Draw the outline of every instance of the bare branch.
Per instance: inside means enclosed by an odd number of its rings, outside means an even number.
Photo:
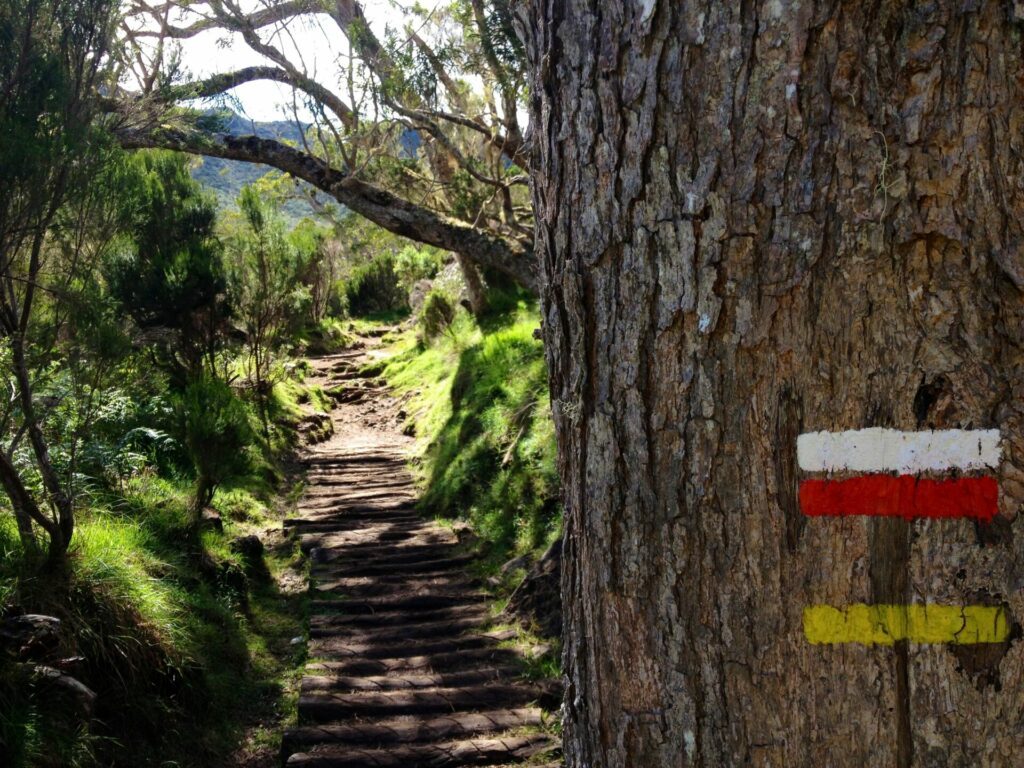
[[[166,91],[166,97],[172,101],[209,97],[223,93],[241,84],[258,80],[270,80],[291,86],[305,93],[325,106],[348,127],[354,126],[355,120],[352,110],[340,98],[318,83],[306,76],[275,67],[267,66],[251,66],[232,72],[215,75],[201,81],[176,85]]]
[[[435,74],[445,87],[451,101],[452,106],[462,111],[467,110],[465,95],[459,85],[454,81],[433,49],[413,30],[407,26],[406,31],[409,38],[417,47],[427,60]]]
[[[271,25],[303,14],[314,13],[330,13],[323,0],[291,0],[262,9],[246,16],[248,25],[256,29]],[[155,38],[187,39],[209,30],[221,28],[237,31],[226,25],[224,19],[219,16],[203,18],[185,27],[179,27],[161,24],[160,28],[135,30],[131,33],[133,37],[140,38],[148,37]],[[137,13],[145,13],[158,19],[164,7],[152,8],[139,5]],[[167,6],[181,6],[176,3],[168,3]]]

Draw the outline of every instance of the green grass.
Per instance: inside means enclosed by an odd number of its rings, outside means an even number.
[[[349,345],[354,338],[351,330],[344,321],[330,316],[321,320],[316,326],[306,329],[301,340],[311,354],[327,354],[339,351]]]
[[[291,645],[293,637],[305,635],[306,597],[302,590],[281,594],[276,576],[291,568],[293,579],[301,577],[301,556],[292,542],[265,533],[276,527],[301,489],[281,484],[280,459],[294,443],[294,427],[304,401],[318,407],[324,397],[304,386],[298,372],[274,389],[274,444],[256,457],[250,472],[219,489],[211,505],[221,516],[225,531],[203,530],[198,544],[189,531],[190,478],[161,477],[152,468],[124,481],[117,489],[95,490],[78,512],[75,536],[65,568],[50,572],[25,558],[10,513],[0,509],[0,610],[50,614],[62,620],[60,646],[47,659],[82,657],[71,673],[98,694],[92,726],[84,728],[23,667],[0,651],[0,766],[175,766],[197,768],[229,764],[230,755],[241,748],[275,754],[282,727],[293,721],[305,645]],[[229,547],[232,538],[255,532],[269,545],[263,559],[271,577],[262,571],[246,574],[246,563]]]
[[[422,507],[434,515],[468,519],[476,533],[487,543],[485,565],[491,571],[514,555],[540,552],[559,534],[561,525],[553,428],[550,416],[542,343],[532,336],[540,321],[534,305],[523,302],[478,324],[470,315],[460,309],[451,327],[429,345],[417,341],[414,331],[407,331],[394,348],[395,354],[380,371],[399,396],[408,398],[405,408],[418,438],[418,473],[423,486]]]
[[[302,660],[290,638],[304,634],[304,596],[280,596],[273,580],[251,582],[241,593],[232,579],[211,578],[183,546],[188,488],[157,478],[133,480],[117,510],[98,508],[82,511],[67,567],[59,573],[39,573],[23,559],[9,517],[0,518],[0,592],[7,603],[62,619],[61,657],[80,655],[84,660],[74,674],[97,693],[96,721],[90,735],[62,726],[61,710],[34,691],[10,663],[0,670],[0,742],[8,751],[4,765],[220,765],[245,737],[250,724],[294,707],[294,682]],[[225,533],[205,532],[202,540],[208,556],[223,569],[242,569],[239,557],[226,546],[232,537],[269,523],[266,505],[235,488],[220,500],[225,506],[246,507],[243,521],[225,517]],[[298,555],[288,547],[267,553],[271,572],[287,567]]]
[[[367,313],[363,315],[353,316],[345,322],[348,330],[357,333],[367,333],[375,330],[384,325],[395,325],[407,319],[411,313],[406,309],[399,309]]]

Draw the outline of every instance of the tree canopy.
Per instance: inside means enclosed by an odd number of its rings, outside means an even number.
[[[121,58],[116,80],[104,102],[116,118],[116,132],[123,146],[168,148],[209,156],[264,163],[312,184],[356,213],[397,234],[455,252],[532,290],[537,289],[532,260],[532,211],[527,190],[527,160],[520,114],[525,105],[525,65],[507,0],[461,0],[429,11],[416,7],[376,30],[355,0],[293,0],[259,3],[174,0],[158,4],[131,2],[120,24]],[[312,117],[301,147],[265,137],[232,135],[195,105],[197,99],[226,98],[236,86],[258,80],[276,81],[294,89],[294,113]],[[181,42],[211,31],[259,56],[265,63],[196,79],[184,67]],[[316,22],[324,33],[326,45],[338,52],[335,72],[317,72],[288,41],[295,26]]]

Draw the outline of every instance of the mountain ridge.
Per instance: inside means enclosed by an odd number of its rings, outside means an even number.
[[[268,173],[277,170],[267,165],[212,157],[201,157],[192,170],[193,178],[214,192],[221,208],[236,209],[238,197],[243,187],[257,181]],[[203,120],[219,132],[234,136],[254,136],[290,143],[300,143],[308,126],[295,120],[257,121],[246,118],[231,110],[221,109],[204,112]],[[289,199],[280,207],[285,218],[294,221],[313,214],[314,210],[308,202],[300,199]]]

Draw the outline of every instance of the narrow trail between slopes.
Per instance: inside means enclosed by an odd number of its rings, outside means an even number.
[[[417,493],[405,461],[413,440],[399,433],[396,405],[377,381],[359,377],[359,367],[381,355],[379,338],[366,338],[362,348],[312,359],[313,382],[335,393],[334,436],[307,451],[307,487],[296,518],[286,521],[311,559],[309,660],[301,684],[297,726],[285,732],[281,750],[288,766],[328,768],[398,768],[519,765],[558,766],[558,744],[544,724],[551,721],[537,703],[544,700],[544,687],[522,680],[523,651],[514,645],[514,630],[492,631],[488,599],[466,571],[471,560],[453,532],[421,516],[415,508]]]

